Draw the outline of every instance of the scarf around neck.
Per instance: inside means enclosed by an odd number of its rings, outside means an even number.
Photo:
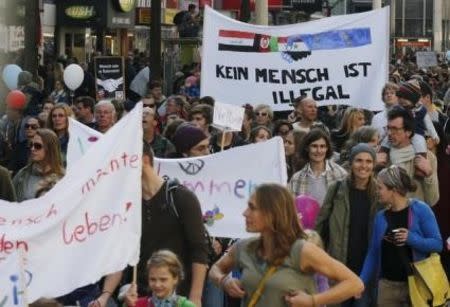
[[[390,158],[391,164],[398,164],[406,162],[413,160],[415,156],[415,152],[413,147],[412,145],[408,145],[408,146],[399,149],[393,148],[390,149]]]

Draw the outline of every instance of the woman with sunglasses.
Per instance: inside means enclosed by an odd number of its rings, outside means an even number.
[[[432,252],[440,252],[442,248],[442,239],[434,213],[427,204],[417,199],[407,199],[407,193],[415,190],[417,186],[404,169],[395,165],[388,167],[378,173],[378,188],[379,200],[389,207],[377,213],[373,227],[372,236],[368,251],[361,274],[361,279],[366,283],[373,278],[378,279],[378,306],[388,307],[411,306],[407,279],[410,262],[426,259]]]
[[[71,108],[67,104],[63,103],[57,103],[50,112],[48,118],[47,123],[47,127],[55,132],[58,137],[60,145],[60,149],[62,157],[63,165],[66,166],[66,160],[67,148],[69,139],[68,128],[68,118],[73,117],[73,113]]]
[[[30,145],[33,139],[36,134],[36,130],[40,128],[40,124],[38,118],[34,117],[29,117],[25,120],[25,124],[24,126],[26,139],[19,143],[16,151],[16,155],[17,159],[16,166],[17,166],[16,171],[22,169],[28,162],[30,154]]]
[[[30,199],[35,198],[37,192],[41,187],[41,185],[51,179],[57,178],[58,180],[64,176],[64,170],[61,162],[60,147],[58,138],[54,132],[48,129],[38,129],[30,144],[31,153],[30,156],[30,163],[19,171],[12,181],[15,188],[18,202]]]

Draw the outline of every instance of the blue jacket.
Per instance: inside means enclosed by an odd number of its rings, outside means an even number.
[[[412,250],[413,261],[418,261],[427,258],[431,252],[441,252],[443,244],[436,219],[432,211],[428,205],[421,201],[416,199],[411,199],[408,215],[408,237],[406,243]],[[380,273],[381,265],[381,249],[382,241],[388,226],[385,216],[385,209],[376,214],[370,245],[360,276],[365,284],[371,281],[376,273],[377,280]]]

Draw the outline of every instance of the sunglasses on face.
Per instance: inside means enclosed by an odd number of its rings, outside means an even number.
[[[25,129],[29,129],[36,130],[40,127],[39,126],[35,124],[25,124]]]
[[[43,148],[43,144],[34,142],[33,141],[30,145],[31,150],[32,149],[34,148],[36,150],[41,150]]]
[[[268,115],[268,113],[263,112],[259,113],[261,112],[258,112],[254,114],[257,116],[263,116],[264,117]]]
[[[145,104],[144,107],[154,108],[156,105],[154,104]]]

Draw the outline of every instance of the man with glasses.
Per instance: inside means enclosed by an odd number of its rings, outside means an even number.
[[[171,155],[175,153],[175,148],[173,144],[167,139],[161,135],[157,133],[156,129],[158,124],[157,120],[155,118],[156,114],[155,109],[144,105],[143,112],[143,120],[142,124],[143,128],[143,139],[144,145],[150,146],[153,150],[155,156],[161,158],[169,157]]]
[[[435,205],[439,198],[439,191],[437,173],[437,161],[434,154],[428,151],[426,157],[416,154],[411,141],[414,134],[415,124],[414,119],[408,111],[400,107],[395,107],[388,112],[388,118],[387,133],[391,146],[389,153],[389,163],[397,165],[405,169],[409,176],[413,177],[418,189],[414,193],[410,193],[409,197],[414,197],[424,201],[431,206]],[[414,177],[416,168],[424,174],[424,178]]]
[[[114,105],[109,101],[105,100],[100,100],[95,107],[95,109],[94,114],[97,125],[97,131],[101,132],[102,133],[106,133],[114,124],[116,120],[116,114]]]

